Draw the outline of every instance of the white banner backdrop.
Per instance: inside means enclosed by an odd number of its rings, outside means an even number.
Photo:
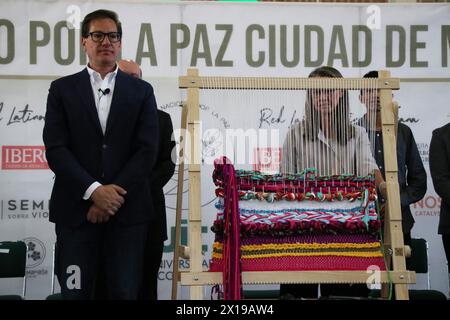
[[[48,203],[54,175],[47,167],[42,151],[42,132],[47,94],[51,80],[81,70],[86,62],[79,48],[79,25],[82,18],[94,9],[105,8],[118,12],[124,28],[122,57],[139,61],[145,78],[154,86],[159,107],[171,114],[175,129],[180,127],[180,104],[185,94],[178,89],[178,76],[185,75],[188,67],[198,67],[201,75],[256,76],[307,76],[311,70],[320,65],[332,65],[341,71],[345,77],[356,77],[374,69],[389,69],[394,77],[402,78],[401,89],[394,94],[400,105],[400,117],[413,131],[428,174],[428,190],[424,200],[412,206],[416,222],[412,236],[427,238],[430,247],[429,254],[431,288],[448,293],[448,274],[441,239],[437,234],[440,200],[433,190],[428,163],[428,149],[432,130],[450,121],[448,104],[450,100],[449,79],[450,45],[450,5],[401,5],[258,3],[237,4],[225,3],[124,3],[73,1],[33,1],[7,0],[0,2],[0,145],[2,149],[0,177],[0,240],[26,239],[28,246],[28,299],[43,299],[50,293],[54,236],[54,226],[48,222]],[[289,123],[299,117],[296,104],[281,106],[277,101],[256,102],[253,107],[222,108],[220,104],[202,104],[203,130],[215,128],[222,132],[228,128],[244,128],[279,129],[281,140]],[[176,174],[165,187],[169,228],[169,234],[160,271],[159,295],[162,300],[170,298],[176,192]],[[213,235],[209,229],[215,216],[213,184],[211,180],[212,165],[202,165],[202,192],[205,265],[209,263]],[[223,147],[216,138],[205,134],[203,156],[211,158],[221,155]],[[6,293],[17,284],[9,282],[0,282],[0,293]],[[426,288],[426,279],[419,276],[416,288]],[[179,298],[188,298],[187,288],[182,288]],[[187,228],[183,223],[183,240],[186,240]],[[205,296],[209,297],[209,288],[205,288]],[[189,266],[183,260],[182,267]]]

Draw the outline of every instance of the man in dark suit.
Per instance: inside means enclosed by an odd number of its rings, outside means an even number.
[[[152,190],[154,210],[155,213],[149,227],[144,260],[144,280],[140,295],[140,298],[146,300],[157,300],[157,287],[159,270],[164,248],[164,241],[167,240],[167,229],[165,200],[163,188],[173,175],[175,168],[175,142],[172,138],[173,128],[170,115],[162,110],[158,110],[159,132],[159,148],[156,163],[149,178]],[[141,78],[142,74],[141,70],[138,64],[132,61],[120,60],[118,64],[121,70],[133,76]]]
[[[116,13],[106,10],[97,10],[87,15],[82,22],[82,46],[89,59],[88,67],[81,72],[53,81],[48,94],[46,118],[43,135],[49,167],[56,175],[50,202],[50,221],[55,223],[57,239],[56,258],[56,271],[64,299],[91,299],[99,267],[104,272],[108,299],[137,299],[141,283],[143,271],[143,257],[149,222],[152,218],[153,206],[150,185],[148,179],[157,157],[159,132],[155,98],[152,87],[147,83],[119,71],[116,60],[121,48],[122,29]]]
[[[433,131],[432,137],[430,145],[429,158],[430,170],[435,191],[442,199],[441,204],[438,233],[442,235],[442,239],[447,261],[449,284],[450,287],[450,266],[448,265],[450,261],[450,123]]]
[[[171,139],[173,131],[170,115],[164,111],[158,110],[158,117],[160,128],[159,149],[157,161],[151,174],[150,179],[155,214],[149,226],[148,234],[144,258],[144,275],[143,286],[140,294],[140,298],[146,300],[157,300],[157,288],[159,271],[163,253],[164,243],[167,238],[166,206],[163,188],[173,175],[175,168],[175,163],[172,159],[171,154],[175,147],[175,142]]]
[[[427,187],[427,176],[411,129],[406,124],[398,122],[397,141],[396,145],[398,168],[398,180],[400,191],[400,197],[402,217],[402,227],[404,242],[405,245],[411,245],[411,231],[414,225],[415,221],[411,212],[410,205],[422,199],[426,193]],[[378,90],[365,89],[361,91],[360,100],[366,107],[372,109],[360,120],[359,124],[366,128],[370,136],[374,136],[374,145],[372,145],[372,153],[381,172],[384,180],[385,174],[384,153],[382,131],[381,110],[379,92]],[[370,71],[364,75],[364,78],[378,78],[378,71]],[[385,191],[381,190],[381,202],[385,203]],[[386,189],[386,183],[383,182],[379,185]],[[405,260],[409,265],[409,257]],[[372,129],[368,124],[373,123]],[[370,131],[375,129],[375,133]]]

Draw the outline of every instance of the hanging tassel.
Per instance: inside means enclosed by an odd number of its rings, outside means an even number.
[[[224,197],[224,218],[225,222],[224,229],[223,254],[223,296],[224,300],[240,300],[242,295],[242,286],[240,256],[240,222],[238,202],[239,198],[237,188],[235,171],[233,166],[228,158],[224,157],[215,161],[215,171],[222,171],[225,192]]]
[[[368,206],[369,202],[369,194],[368,189],[365,189],[363,193],[362,194],[362,199],[361,205],[363,209],[362,208],[362,212],[364,212],[364,215],[362,219],[362,222],[364,222],[366,226],[366,229],[369,230],[369,210]]]

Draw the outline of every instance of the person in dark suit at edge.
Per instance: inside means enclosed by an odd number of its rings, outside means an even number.
[[[108,299],[137,299],[142,282],[144,251],[149,224],[153,214],[152,193],[148,179],[157,157],[159,132],[156,102],[152,86],[119,70],[116,61],[121,48],[122,29],[116,13],[108,10],[97,10],[84,17],[81,29],[82,36],[81,45],[89,60],[87,68],[78,73],[61,78],[52,82],[49,91],[43,136],[49,168],[56,174],[50,202],[50,221],[54,223],[57,238],[56,251],[56,273],[60,284],[63,299],[92,299],[99,268],[104,274]]]
[[[398,180],[400,191],[400,196],[402,219],[402,226],[404,245],[411,245],[411,231],[414,225],[415,221],[411,212],[410,205],[421,200],[425,196],[427,188],[427,176],[412,131],[406,124],[399,122],[397,132],[397,141],[396,145],[398,168]],[[360,94],[360,101],[368,108],[373,108],[360,119],[359,124],[366,128],[370,136],[375,136],[374,145],[372,145],[372,153],[382,174],[384,180],[385,174],[384,153],[382,131],[380,96],[379,90],[371,89],[363,89]],[[373,70],[367,73],[362,77],[366,78],[378,78],[378,71]],[[385,201],[384,192],[380,192],[380,200],[384,207]],[[386,183],[382,181],[381,188],[386,188]],[[369,126],[370,122],[374,124],[375,128]],[[410,259],[408,257],[405,262],[410,263]],[[375,129],[375,132],[370,132],[371,129]]]
[[[438,234],[442,234],[442,240],[447,262],[449,285],[450,288],[450,268],[449,264],[450,260],[450,123],[433,130],[430,146],[429,155],[429,160],[430,170],[434,188],[436,192],[441,198],[441,204],[438,231]]]
[[[168,113],[158,109],[159,133],[159,148],[156,162],[149,179],[153,197],[153,202],[155,215],[149,226],[144,261],[144,279],[140,294],[140,299],[149,300],[157,300],[157,288],[159,269],[162,258],[164,245],[164,241],[168,239],[167,234],[167,225],[165,200],[163,188],[173,176],[175,169],[175,161],[176,153],[172,153],[175,149],[175,142],[172,138],[173,131],[173,127],[170,115]],[[135,77],[142,78],[142,71],[137,63],[133,61],[120,60],[118,64],[121,70]]]

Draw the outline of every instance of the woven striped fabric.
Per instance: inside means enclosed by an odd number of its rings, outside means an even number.
[[[370,204],[367,209],[367,215],[360,206],[347,209],[337,209],[332,210],[308,208],[290,208],[290,207],[279,209],[253,209],[239,208],[240,216],[240,228],[242,237],[261,235],[270,235],[274,236],[300,234],[310,233],[314,234],[319,233],[329,233],[333,234],[340,233],[370,233],[374,234],[378,233],[380,225],[374,205]],[[219,235],[223,232],[224,223],[223,214],[219,212],[212,228],[215,233]],[[220,205],[215,206],[220,208]]]
[[[240,245],[242,271],[278,271],[287,270],[291,271],[298,270],[366,270],[375,267],[381,270],[385,270],[384,259],[381,250],[380,243],[376,237],[365,234],[358,234],[354,235],[324,235],[285,237],[272,238],[268,237],[262,237],[246,238]],[[213,247],[212,262],[210,266],[210,271],[220,271],[222,267],[222,254],[223,244],[218,240]]]
[[[308,172],[294,176],[270,175],[263,175],[258,172],[236,170],[239,200],[240,242],[240,258],[242,271],[323,270],[366,270],[375,266],[381,270],[385,270],[384,260],[378,235],[381,224],[375,208],[376,194],[373,177],[360,177],[349,175],[326,177],[318,177]],[[223,192],[224,185],[220,169],[216,167],[213,177],[217,187],[216,192],[219,200],[216,206],[218,212],[212,227],[215,236],[210,271],[221,271],[223,266],[223,241],[224,237]]]

